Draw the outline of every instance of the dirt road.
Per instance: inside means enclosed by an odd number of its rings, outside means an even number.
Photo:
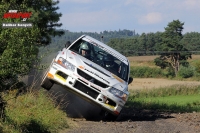
[[[68,122],[71,126],[71,128],[63,132],[74,133],[127,133],[199,133],[200,131],[200,114],[198,113],[176,114],[159,114],[159,112],[152,112],[150,111],[149,113],[145,112],[135,112],[128,109],[130,111],[123,111],[123,113],[121,117],[125,117],[114,122],[94,121],[87,120],[83,119],[72,119]]]
[[[111,133],[169,133],[200,133],[200,113],[192,112],[194,113],[174,114],[159,112],[152,110],[137,110],[133,107],[129,108],[124,108],[121,113],[121,114],[117,120],[113,122],[111,121],[102,121],[96,117],[99,113],[100,109],[97,107],[86,102],[60,87],[56,86],[50,91],[55,92],[55,95],[59,96],[61,101],[61,99],[66,99],[63,101],[67,101],[67,105],[65,109],[69,117],[67,117],[70,128],[66,130],[61,132],[62,133],[106,133],[104,132]],[[163,79],[134,79],[134,82],[130,85],[130,89],[154,88],[158,87],[174,85],[178,84],[193,85],[200,85],[199,82],[190,81],[184,82],[186,81],[175,81]]]

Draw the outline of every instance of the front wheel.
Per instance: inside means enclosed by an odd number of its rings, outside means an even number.
[[[109,121],[116,121],[119,115],[114,115],[106,111],[102,110],[100,113],[101,117],[102,115],[102,120]]]
[[[55,59],[53,59],[51,63],[49,68],[46,70],[42,79],[41,86],[42,87],[47,90],[49,91],[54,84],[54,82],[47,78],[47,75],[49,70],[53,63]]]
[[[48,69],[45,73],[43,79],[42,77],[41,87],[42,87],[47,90],[49,91],[53,85],[54,83],[49,79],[47,77]]]
[[[41,88],[42,87],[47,90],[49,91],[53,85],[54,83],[53,84],[51,80],[49,80],[45,75],[45,77],[42,82],[41,84]]]

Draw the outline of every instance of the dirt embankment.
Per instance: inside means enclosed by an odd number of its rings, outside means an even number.
[[[106,133],[104,132],[113,133],[171,133],[200,133],[200,113],[192,112],[194,113],[174,114],[163,112],[165,113],[152,110],[135,110],[134,107],[130,108],[124,108],[121,113],[118,119],[114,122],[110,121],[102,121],[96,117],[99,113],[100,109],[97,107],[88,103],[85,101],[68,92],[62,88],[57,86],[52,89],[52,92],[56,91],[56,95],[63,99],[63,98],[67,101],[67,105],[65,109],[69,117],[67,117],[70,128],[66,130],[61,132],[62,133]],[[167,86],[180,84],[189,85],[200,85],[200,82],[188,81],[176,81],[164,79],[153,79],[134,79],[134,82],[130,85],[130,89],[154,88],[164,87]]]

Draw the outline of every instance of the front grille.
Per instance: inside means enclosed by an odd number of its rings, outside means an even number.
[[[88,85],[88,83],[83,80],[79,78],[77,79]]]
[[[77,69],[78,74],[84,78],[88,80],[92,79],[94,77],[92,77],[79,69]]]
[[[76,81],[76,83],[74,85],[75,88],[90,96],[95,99],[96,99],[99,94],[99,93],[93,90],[87,86],[82,83],[78,81]]]
[[[97,80],[94,80],[94,84],[95,84],[104,88],[105,88],[109,87],[105,84]]]
[[[77,69],[78,74],[84,78],[90,81],[92,80],[94,82],[91,82],[103,88],[107,88],[109,86],[97,80],[83,71],[79,69]]]

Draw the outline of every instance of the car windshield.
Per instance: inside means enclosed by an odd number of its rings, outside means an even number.
[[[74,52],[82,56],[95,63],[99,65],[113,74],[126,81],[128,80],[128,69],[129,67],[119,59],[114,56],[110,54],[100,47],[98,45],[90,43],[84,40],[80,39],[72,45],[69,49]]]

